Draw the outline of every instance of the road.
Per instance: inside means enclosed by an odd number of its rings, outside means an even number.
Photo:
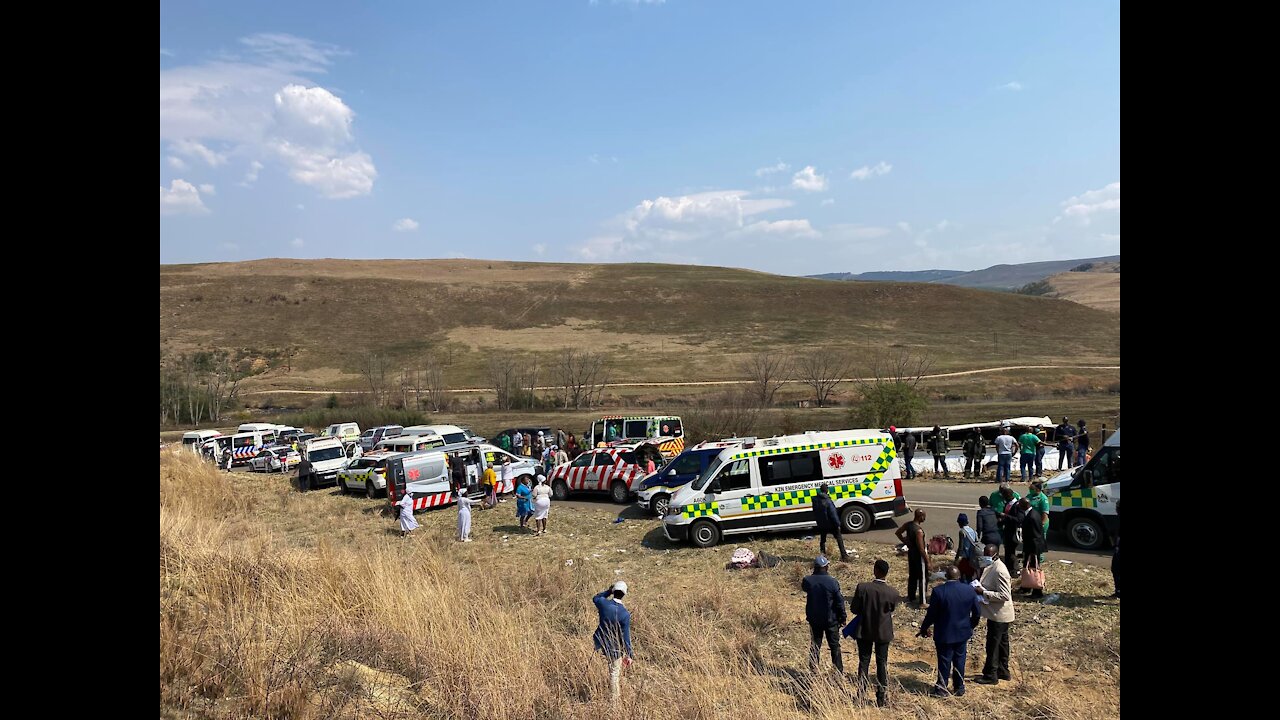
[[[927,512],[925,527],[927,537],[937,534],[945,534],[955,539],[957,535],[956,515],[961,512],[968,514],[971,524],[975,522],[978,496],[990,494],[996,487],[995,482],[971,483],[903,480],[903,490],[912,509],[921,508]],[[1111,554],[1109,549],[1098,552],[1081,551],[1071,546],[1055,532],[1049,537],[1049,551],[1045,562],[1054,563],[1064,560],[1100,567],[1110,567]],[[648,517],[633,504],[622,506],[613,503],[602,495],[553,503],[552,514],[557,507],[569,507],[615,513],[629,521],[658,523],[657,519]],[[898,544],[894,532],[900,523],[906,523],[911,516],[905,515],[899,518],[879,521],[875,528],[864,534],[849,536],[862,541],[886,544]],[[1016,482],[1013,487],[1021,496],[1026,494],[1026,486]],[[791,535],[811,535],[811,530]]]
[[[930,379],[943,378],[1026,369],[1079,369],[1120,370],[1120,365],[1017,365],[924,375],[921,379]],[[738,385],[755,382],[751,380],[723,380],[719,381],[609,383],[609,387],[684,387]],[[341,394],[359,394],[365,392],[360,390],[291,389],[278,389],[274,390],[260,390],[241,392],[240,395],[266,394],[313,394],[318,395]],[[464,388],[447,390],[451,393],[479,393],[492,392],[492,388]],[[561,390],[563,386],[541,386],[533,389],[538,391]],[[875,379],[873,378],[843,378],[838,382],[855,382]],[[788,383],[800,383],[800,380],[787,380]]]

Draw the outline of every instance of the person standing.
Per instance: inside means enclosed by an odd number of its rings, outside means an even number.
[[[460,489],[456,491],[457,504],[459,512],[458,517],[458,540],[461,542],[471,542],[470,534],[472,518],[472,513],[471,509],[475,502],[467,495],[466,489]]]
[[[551,500],[551,490],[543,478],[539,477],[537,484],[531,494],[533,500],[534,518],[536,529],[535,535],[540,536],[546,534],[547,522]]]
[[[234,453],[233,447],[228,446],[223,453],[223,468],[225,472],[231,472]]]
[[[1039,512],[1042,519],[1043,537],[1047,538],[1048,531],[1050,520],[1050,502],[1043,490],[1043,481],[1035,481],[1030,484],[1030,488],[1025,500],[1029,501],[1032,508]],[[1042,565],[1045,560],[1043,550],[1039,555],[1039,563]]]
[[[296,468],[297,472],[297,487],[300,492],[305,490],[313,485],[314,480],[313,476],[314,472],[314,467],[306,457],[303,458]]]
[[[526,432],[522,436],[522,454],[526,457],[532,457],[532,448],[533,438],[531,434]]]
[[[854,634],[858,649],[859,665],[857,674],[859,694],[864,694],[868,683],[871,657],[874,649],[876,663],[876,702],[878,707],[885,707],[888,676],[888,650],[894,636],[893,627],[893,613],[901,599],[899,593],[885,581],[890,568],[887,561],[878,558],[873,567],[875,580],[858,584],[850,604],[851,612],[860,619]]]
[[[812,512],[820,538],[820,553],[825,556],[827,554],[826,545],[828,535],[834,535],[841,553],[841,561],[847,561],[849,556],[843,541],[838,515],[835,506],[828,493],[828,485],[825,483],[820,485],[812,502]]]
[[[592,597],[598,613],[598,624],[593,636],[594,648],[608,658],[611,694],[612,700],[617,701],[620,696],[620,680],[623,667],[630,667],[634,660],[631,639],[631,615],[622,601],[628,591],[628,585],[623,581],[617,581],[606,590]]]
[[[946,464],[946,456],[949,450],[949,445],[946,433],[937,425],[935,425],[930,440],[930,450],[932,454],[934,462],[934,467],[933,471],[936,476],[940,466],[945,478],[950,479],[949,471]]]
[[[998,547],[1003,543],[999,525],[999,516],[991,506],[991,499],[986,496],[979,496],[979,509],[976,516],[975,529],[978,534],[980,544],[993,544]]]
[[[1034,473],[1037,449],[1040,443],[1039,439],[1030,427],[1018,438],[1020,449],[1020,471],[1022,482],[1029,482]]]
[[[981,478],[983,469],[983,463],[985,459],[986,446],[985,441],[979,429],[974,429],[964,442],[963,447],[965,462],[964,477],[970,477],[971,469],[973,478]]]
[[[1043,532],[1044,522],[1040,513],[1026,497],[1019,501],[1017,506],[1022,513],[1023,566],[1024,570],[1030,568],[1042,570],[1041,561],[1044,556],[1046,546]],[[1019,593],[1024,594],[1030,593],[1031,599],[1039,599],[1044,597],[1043,587],[1038,588],[1020,588]]]
[[[997,462],[996,483],[1006,483],[1010,481],[1012,457],[1017,442],[1010,433],[1009,426],[1002,426],[999,436],[995,439],[994,443],[997,450]]]
[[[452,483],[456,492],[464,492],[468,490],[469,486],[464,460],[462,455],[446,455],[447,460]]]
[[[566,443],[565,450],[569,460],[575,459],[578,454],[578,445],[577,440],[573,434],[569,434]]]
[[[528,484],[527,477],[522,477],[515,491],[516,497],[516,513],[521,529],[527,530],[527,524],[532,514],[531,496],[532,492]]]
[[[395,504],[398,510],[398,520],[401,532],[401,537],[405,537],[409,532],[420,527],[413,515],[413,497],[411,493],[406,492]]]
[[[999,546],[987,544],[981,559],[982,571],[980,586],[975,588],[977,595],[983,599],[979,614],[987,620],[985,661],[979,683],[995,685],[1000,680],[1011,680],[1009,627],[1015,618],[1009,570],[999,558]]]
[[[1000,520],[1001,533],[1004,549],[1004,562],[1012,573],[1016,568],[1016,554],[1019,542],[1018,536],[1021,528],[1022,516],[1018,511],[1017,507],[1020,496],[1011,487],[1008,483],[1003,483],[990,498],[992,508],[997,514]]]
[[[933,570],[925,543],[923,525],[926,518],[926,510],[918,509],[914,511],[913,520],[898,528],[895,533],[900,542],[906,545],[908,553],[908,602],[924,603],[927,586],[928,573]]]
[[[474,448],[468,456],[466,462],[466,475],[468,488],[469,487],[479,483],[481,474],[481,465],[479,451]]]
[[[1078,420],[1078,428],[1076,432],[1076,455],[1074,465],[1079,466],[1085,464],[1090,448],[1089,433],[1084,419]]]
[[[486,507],[491,508],[496,507],[497,501],[496,474],[491,466],[484,469],[482,483],[486,491]]]
[[[938,664],[937,678],[931,694],[935,697],[961,696],[965,694],[964,674],[967,656],[967,643],[980,619],[981,602],[970,585],[959,580],[959,570],[953,566],[946,569],[947,582],[935,588],[931,594],[927,611],[920,626],[919,637],[930,637],[931,629],[936,625],[937,631],[934,638]],[[949,679],[954,690],[950,694],[947,689]]]
[[[553,458],[553,465],[552,469],[561,465],[566,464],[570,461],[568,454],[564,446],[559,446]]]
[[[977,532],[970,526],[967,514],[961,512],[957,517],[957,522],[959,529],[958,538],[958,545],[956,557],[956,565],[960,570],[962,579],[967,582],[971,581],[977,576],[980,555]]]
[[[913,466],[913,459],[918,442],[914,434],[910,432],[903,432],[901,438],[902,457],[905,464],[905,479],[914,479],[917,474]]]
[[[1035,477],[1040,478],[1043,474],[1043,460],[1047,447],[1047,433],[1043,426],[1037,425],[1034,432],[1038,439],[1035,458]]]
[[[809,657],[810,670],[817,673],[821,645],[825,635],[834,668],[843,676],[843,666],[840,648],[840,630],[846,620],[845,602],[841,594],[839,583],[828,574],[829,560],[823,555],[818,555],[814,562],[813,573],[802,580],[802,590],[807,593],[806,616],[811,632],[811,643]]]
[[[1071,467],[1074,454],[1074,442],[1077,434],[1075,429],[1070,423],[1068,417],[1064,416],[1061,423],[1055,429],[1055,437],[1059,454],[1058,463],[1058,471],[1063,470],[1065,461],[1067,468]]]
[[[565,433],[561,428],[557,427],[555,433],[555,444],[557,448],[562,448],[566,446],[567,437]]]
[[[506,492],[510,487],[514,492],[515,488],[514,467],[511,462],[511,457],[504,455],[502,463],[500,466],[500,478],[502,491]]]

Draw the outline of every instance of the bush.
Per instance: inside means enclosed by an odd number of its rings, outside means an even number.
[[[1113,394],[1120,394],[1120,381],[1116,380],[1106,386],[1106,392]]]
[[[1033,399],[1036,394],[1034,386],[1028,385],[1019,385],[1010,388],[1007,395],[1008,399],[1018,401],[1027,401]]]
[[[855,427],[874,428],[886,427],[892,424],[904,426],[912,426],[928,406],[927,400],[919,390],[906,382],[882,382],[863,385],[859,389],[861,400],[849,413],[848,417]]]
[[[1048,294],[1052,291],[1052,287],[1046,280],[1040,280],[1024,285],[1013,292],[1020,294],[1036,296],[1043,296]]]
[[[337,394],[333,392],[328,398],[325,405],[326,409],[335,409],[339,407],[339,400]]]

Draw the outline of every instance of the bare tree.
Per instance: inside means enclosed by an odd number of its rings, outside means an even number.
[[[723,391],[702,400],[697,407],[686,409],[683,414],[685,436],[690,443],[724,438],[733,436],[742,437],[752,435],[755,431],[761,410],[750,387]]]
[[[798,358],[797,363],[801,382],[813,389],[818,407],[824,407],[833,391],[850,373],[852,364],[847,355],[839,351],[818,349]]]
[[[771,406],[779,389],[788,382],[787,376],[791,371],[791,362],[787,357],[777,353],[760,352],[750,356],[741,365],[742,370],[750,380],[749,388],[755,403],[762,408]]]
[[[917,354],[904,349],[898,349],[887,354],[874,356],[864,376],[856,381],[861,398],[856,412],[852,413],[851,420],[864,427],[886,427],[891,424],[912,425],[927,406],[927,401],[918,387],[923,377],[931,372],[933,364],[932,358],[926,354]]]
[[[428,365],[421,373],[427,395],[428,406],[433,411],[440,411],[446,409],[449,399],[448,387],[445,383],[443,369],[438,358],[432,357]]]
[[[553,369],[558,383],[563,388],[562,399],[564,408],[581,409],[584,405],[590,405],[593,398],[603,392],[604,387],[607,383],[603,355],[592,352],[579,352],[573,349],[565,349],[557,359]]]
[[[495,392],[495,407],[500,410],[511,409],[511,404],[518,386],[516,382],[517,368],[517,361],[511,355],[504,353],[495,353],[489,357],[488,366],[490,386]]]
[[[382,405],[387,383],[387,374],[388,364],[385,357],[369,350],[361,356],[361,371],[369,388],[372,404],[378,406]]]

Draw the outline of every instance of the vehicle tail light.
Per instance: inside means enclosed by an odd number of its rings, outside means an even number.
[[[900,476],[899,478],[895,478],[894,483],[895,496],[899,497],[903,497],[904,495],[902,488],[902,482]]]

